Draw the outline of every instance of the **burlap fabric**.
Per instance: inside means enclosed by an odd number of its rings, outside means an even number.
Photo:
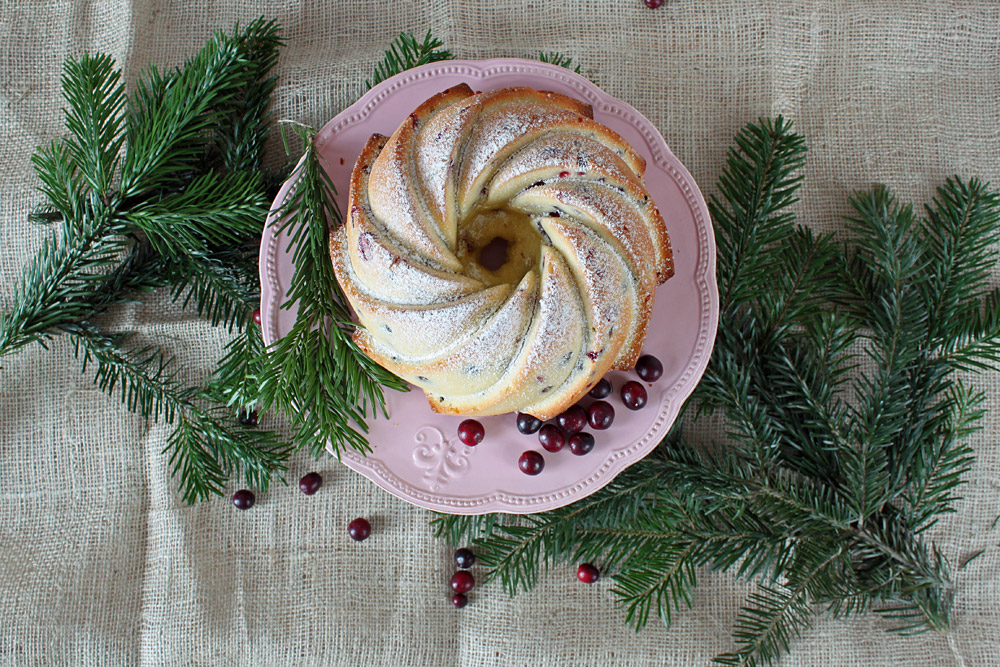
[[[471,606],[455,611],[447,599],[451,547],[431,538],[427,512],[400,502],[335,462],[295,458],[288,478],[319,469],[327,483],[318,495],[305,498],[294,486],[273,488],[250,512],[238,512],[224,499],[189,508],[178,500],[162,450],[169,428],[140,421],[92,387],[65,341],[55,340],[49,352],[35,345],[0,364],[0,664],[339,665],[702,665],[730,646],[729,631],[745,589],[726,574],[704,573],[693,606],[667,631],[657,621],[638,634],[626,628],[606,583],[579,585],[570,567],[553,570],[534,591],[509,600],[496,585],[475,589]],[[1000,184],[1000,9],[995,2],[784,2],[675,0],[652,12],[639,0],[587,0],[271,2],[2,1],[0,18],[0,302],[9,303],[14,280],[45,234],[24,221],[39,197],[28,159],[34,148],[62,132],[58,81],[63,58],[89,49],[111,52],[131,78],[149,61],[174,65],[201,46],[209,32],[264,13],[281,21],[286,39],[275,102],[275,115],[319,126],[356,98],[381,51],[398,31],[432,29],[461,57],[524,56],[555,49],[578,59],[589,77],[651,118],[706,191],[711,191],[733,133],[748,120],[780,112],[794,119],[811,147],[799,211],[818,230],[840,229],[849,191],[885,181],[906,197],[922,203],[947,174],[978,175]],[[937,532],[954,564],[983,549],[984,553],[958,572],[954,628],[949,634],[904,638],[884,633],[888,623],[873,617],[820,621],[797,643],[783,665],[991,665],[1000,663],[1000,530],[991,525],[1000,510],[1000,405],[997,373],[975,380],[988,391],[986,430],[975,438],[978,459],[957,511]],[[161,300],[124,309],[112,324],[174,349],[192,380],[209,369],[225,336]],[[345,524],[356,515],[371,517],[375,534],[362,545],[346,539]],[[276,142],[268,159],[283,160]]]

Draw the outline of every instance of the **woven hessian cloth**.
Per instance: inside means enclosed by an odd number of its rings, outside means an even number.
[[[702,665],[731,646],[730,629],[747,588],[725,573],[703,573],[692,606],[667,630],[656,620],[638,634],[625,626],[607,580],[585,587],[569,566],[552,569],[532,592],[509,599],[496,584],[474,589],[470,606],[458,611],[448,603],[451,546],[432,538],[428,513],[396,499],[332,460],[293,459],[289,480],[318,469],[326,486],[309,498],[292,485],[272,488],[250,512],[236,512],[226,498],[191,507],[180,502],[162,451],[170,427],[148,425],[99,392],[81,372],[68,341],[55,339],[48,352],[36,344],[0,363],[0,665],[304,665],[435,666]],[[841,230],[849,192],[881,181],[920,206],[948,175],[980,176],[1000,186],[1000,7],[994,2],[786,2],[677,0],[651,11],[639,0],[247,2],[1,1],[0,22],[0,303],[9,307],[15,279],[46,233],[24,219],[40,198],[29,160],[34,148],[63,133],[59,81],[63,59],[87,50],[111,53],[131,80],[148,62],[175,65],[202,46],[211,31],[267,14],[285,27],[274,116],[319,126],[356,99],[386,45],[399,31],[432,31],[461,58],[528,57],[554,50],[575,57],[588,77],[650,118],[707,193],[712,191],[732,136],[746,121],[780,113],[794,120],[810,148],[798,212],[816,230]],[[956,510],[934,532],[953,565],[982,549],[982,554],[958,572],[952,631],[909,639],[885,633],[889,622],[870,615],[846,621],[822,618],[797,641],[782,665],[986,666],[1000,662],[1000,529],[991,525],[1000,510],[1000,375],[990,372],[974,379],[988,393],[986,429],[974,438],[978,458]],[[190,382],[208,372],[227,336],[161,299],[122,309],[111,324],[176,352]],[[374,535],[361,545],[346,538],[345,525],[357,515],[371,518]],[[284,157],[276,140],[267,159],[277,165]]]

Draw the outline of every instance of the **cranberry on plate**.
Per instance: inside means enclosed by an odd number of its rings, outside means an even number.
[[[485,430],[483,426],[479,421],[472,419],[465,419],[458,425],[457,433],[460,441],[469,446],[474,446],[482,442],[485,434]]]
[[[528,475],[537,475],[541,473],[544,467],[544,458],[537,452],[530,450],[522,453],[518,461],[519,470]]]
[[[568,442],[568,446],[571,453],[578,456],[582,456],[590,452],[593,448],[595,444],[595,439],[590,433],[584,432],[580,432],[571,436]]]
[[[566,439],[564,433],[559,427],[552,424],[547,424],[542,426],[538,433],[538,438],[541,445],[546,451],[553,452],[558,452],[564,447]]]
[[[574,405],[557,416],[557,423],[566,433],[571,434],[576,433],[584,429],[588,423],[586,410],[581,405]]]
[[[615,412],[613,406],[609,403],[602,400],[598,400],[591,404],[587,409],[588,417],[588,421],[591,427],[598,430],[607,430],[612,424],[615,417]]]
[[[602,399],[608,397],[612,391],[612,384],[606,379],[601,379],[588,393],[589,396],[598,399]]]
[[[621,398],[625,406],[631,410],[638,410],[645,406],[647,399],[647,391],[640,383],[633,381],[629,381],[622,386],[621,391]]]
[[[659,359],[651,355],[642,355],[637,361],[635,368],[636,373],[643,380],[650,383],[654,382],[662,376],[663,372],[663,366]]]
[[[518,413],[516,419],[517,430],[521,433],[527,435],[537,432],[542,427],[542,421],[532,415],[524,413]]]

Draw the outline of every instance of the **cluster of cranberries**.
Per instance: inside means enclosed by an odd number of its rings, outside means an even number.
[[[545,423],[530,414],[518,413],[516,417],[516,425],[519,432],[526,435],[537,434],[540,446],[547,452],[556,453],[567,447],[573,455],[582,456],[587,454],[595,447],[595,436],[583,430],[589,425],[593,430],[605,430],[611,427],[615,418],[615,408],[606,400],[614,389],[607,378],[600,380],[587,394],[595,400],[587,406],[573,405],[555,418],[555,423]],[[641,410],[648,401],[647,389],[637,381],[627,381],[620,387],[620,395],[623,405],[630,410]],[[663,372],[662,363],[653,355],[643,355],[637,360],[635,371],[641,380],[651,383],[659,379]],[[460,441],[469,446],[475,446],[482,442],[485,436],[485,430],[482,424],[474,419],[465,419],[459,424],[457,432]],[[537,451],[529,450],[522,453],[518,460],[518,467],[526,475],[539,475],[545,467],[544,457]]]
[[[474,587],[475,583],[475,578],[469,570],[475,562],[475,556],[473,552],[466,548],[460,548],[454,552],[454,560],[456,565],[459,569],[453,574],[450,580],[450,585],[454,593],[451,598],[453,606],[461,608],[468,604],[468,598],[466,593]]]

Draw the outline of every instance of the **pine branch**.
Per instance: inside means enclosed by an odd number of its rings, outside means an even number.
[[[258,379],[262,373],[261,362],[265,353],[264,345],[259,326],[252,322],[248,322],[235,338],[227,344],[225,354],[216,365],[216,370],[206,387],[206,393],[210,396],[213,403],[235,407],[237,411],[254,409],[258,399]]]
[[[281,39],[279,27],[275,21],[265,21],[262,16],[249,24],[242,31],[237,23],[232,40],[236,40],[244,51],[247,71],[244,85],[238,90],[229,103],[220,106],[219,117],[210,148],[210,162],[215,153],[218,157],[218,167],[227,172],[261,173],[265,141],[270,128],[271,114],[269,108],[270,98],[277,84],[277,77],[271,74],[278,62],[279,49],[285,42]],[[270,193],[266,198],[270,202],[276,193]]]
[[[212,253],[195,253],[160,262],[161,274],[172,282],[172,298],[186,309],[193,301],[197,314],[206,318],[212,326],[224,326],[230,330],[244,326],[251,317],[251,306],[259,301],[259,284],[251,279],[252,274],[240,268],[241,254],[237,249]]]
[[[790,131],[791,123],[779,116],[776,120],[760,119],[759,124],[746,126],[735,136],[736,147],[729,150],[725,166],[719,180],[721,199],[712,194],[708,204],[715,225],[718,257],[718,278],[721,308],[723,312],[754,297],[773,274],[774,248],[792,232],[795,216],[787,208],[798,199],[794,196],[803,178],[795,172],[802,165],[806,148],[803,139]]]
[[[62,81],[69,137],[42,148],[32,157],[47,202],[37,210],[33,220],[59,223],[17,283],[11,310],[0,315],[0,356],[61,333],[70,334],[84,370],[95,364],[95,384],[110,394],[119,394],[126,407],[145,418],[176,423],[168,445],[184,498],[190,502],[223,492],[227,477],[240,470],[249,483],[264,490],[273,472],[282,470],[291,450],[269,431],[234,429],[230,406],[210,404],[213,398],[246,397],[252,372],[244,372],[235,393],[218,385],[219,379],[241,376],[234,370],[216,379],[211,391],[179,385],[173,377],[168,354],[157,348],[128,349],[123,335],[102,333],[93,323],[111,307],[173,281],[175,298],[194,305],[214,324],[243,328],[259,295],[253,251],[247,247],[262,230],[268,200],[258,170],[268,122],[267,103],[276,79],[270,76],[280,43],[276,24],[258,20],[228,36],[218,32],[203,50],[181,68],[162,74],[152,66],[139,78],[129,99],[111,58],[102,54],[67,61]]]
[[[385,52],[382,61],[374,68],[372,79],[364,81],[366,90],[395,75],[418,66],[430,63],[455,58],[449,50],[439,48],[444,45],[428,31],[423,40],[419,42],[412,33],[400,33]]]
[[[57,231],[44,241],[42,247],[27,266],[15,287],[12,308],[0,315],[0,356],[11,353],[33,342],[43,342],[65,327],[86,321],[103,311],[93,303],[93,295],[117,277],[112,270],[121,260],[130,242],[122,235],[125,230],[95,198],[91,197],[78,218],[64,220]]]
[[[63,88],[68,106],[66,113],[66,125],[73,137],[65,141],[71,161],[79,166],[82,178],[98,195],[105,197],[109,193],[116,170],[120,151],[125,138],[122,123],[126,101],[125,88],[110,56],[102,54],[93,56],[86,54],[78,61],[72,58],[67,61],[62,79]]]
[[[336,228],[342,219],[333,199],[335,189],[320,161],[320,157],[309,133],[301,132],[307,150],[293,175],[295,185],[280,211],[282,217],[276,233],[288,232],[289,248],[295,268],[283,308],[297,307],[296,320],[288,334],[271,346],[261,364],[258,401],[264,409],[278,408],[290,418],[296,442],[318,456],[329,443],[337,455],[345,446],[366,453],[370,448],[363,434],[368,430],[365,420],[384,408],[384,388],[406,391],[406,384],[369,359],[354,343],[350,336],[354,326],[328,256],[330,223]]]
[[[96,364],[95,382],[100,389],[111,395],[118,394],[129,411],[145,414],[150,420],[176,424],[164,450],[169,453],[173,471],[178,477],[183,499],[187,502],[201,501],[223,493],[229,477],[236,472],[241,472],[249,485],[265,491],[273,474],[284,470],[290,450],[272,431],[238,428],[228,412],[217,407],[202,407],[201,402],[207,396],[198,388],[184,386],[176,380],[171,368],[172,360],[153,347],[131,350],[123,346],[127,336],[102,334],[92,327],[81,326],[69,330],[76,354],[81,359],[84,373],[91,363]]]
[[[572,71],[578,74],[581,74],[581,66],[578,64],[574,66],[572,57],[569,57],[557,52],[540,52],[538,58],[541,62],[548,63],[563,67]]]
[[[954,370],[990,367],[1000,359],[1000,290],[986,289],[1000,226],[999,196],[977,180],[948,179],[922,222],[883,186],[855,194],[847,249],[795,225],[792,211],[805,146],[781,118],[746,127],[737,137],[711,206],[718,240],[722,321],[709,367],[696,394],[700,414],[722,416],[732,443],[705,450],[676,434],[605,489],[569,507],[530,517],[439,520],[438,528],[456,540],[472,533],[490,579],[498,579],[510,593],[530,587],[551,563],[584,560],[604,564],[628,623],[641,628],[655,610],[665,623],[690,602],[697,567],[729,571],[762,584],[741,612],[734,634],[738,647],[716,660],[733,665],[773,664],[811,621],[814,605],[838,616],[876,611],[896,620],[904,634],[947,628],[956,588],[946,558],[924,535],[941,515],[951,511],[973,455],[967,439],[980,425],[982,395],[958,382]]]
[[[811,616],[805,582],[792,589],[763,586],[756,592],[750,594],[749,599],[750,604],[742,608],[733,633],[738,645],[738,651],[720,655],[713,661],[718,664],[745,667],[755,667],[762,664],[771,665],[788,649],[790,641],[801,634],[802,630],[811,625]]]
[[[129,209],[124,216],[128,223],[142,232],[157,252],[165,257],[173,258],[187,254],[203,254],[216,247],[234,245],[261,233],[269,204],[264,193],[259,175],[248,172],[210,173],[195,177],[183,190],[139,203]]]
[[[436,513],[430,522],[434,530],[434,536],[444,540],[453,545],[460,545],[476,539],[485,539],[493,535],[498,521],[506,515],[494,513],[479,515],[453,515]]]

